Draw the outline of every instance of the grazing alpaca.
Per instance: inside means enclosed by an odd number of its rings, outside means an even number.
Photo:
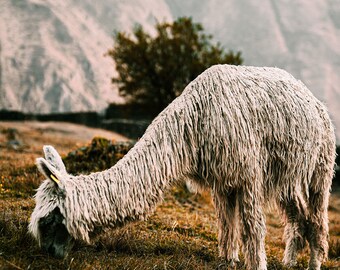
[[[50,146],[44,146],[45,158],[37,159],[38,168],[47,178],[38,189],[36,196],[36,206],[32,215],[29,230],[37,239],[42,247],[54,255],[61,257],[67,255],[73,238],[89,242],[91,233],[98,227],[117,226],[133,220],[141,220],[151,213],[155,206],[162,198],[163,193],[172,182],[179,179],[190,179],[199,186],[211,189],[217,213],[219,232],[218,238],[220,255],[226,258],[232,264],[238,261],[238,244],[241,239],[247,269],[266,269],[266,260],[264,239],[266,231],[263,209],[265,202],[274,200],[286,215],[284,265],[291,266],[296,263],[297,251],[302,248],[307,240],[311,249],[309,269],[320,269],[321,262],[327,257],[328,245],[328,224],[327,209],[335,156],[335,137],[332,125],[324,105],[315,98],[305,86],[285,71],[275,68],[263,68],[221,65],[216,65],[205,71],[186,87],[182,94],[177,98],[153,121],[137,144],[114,166],[106,171],[85,175],[73,176],[68,174],[58,153]]]

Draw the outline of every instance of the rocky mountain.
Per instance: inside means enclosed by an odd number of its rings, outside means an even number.
[[[51,112],[101,110],[111,101],[122,102],[116,90],[111,87],[110,78],[115,74],[112,60],[104,56],[105,52],[113,46],[113,31],[130,31],[137,22],[152,33],[155,21],[170,21],[179,16],[191,16],[195,22],[202,23],[206,32],[212,34],[225,48],[242,52],[246,65],[265,66],[276,66],[285,69],[306,84],[318,98],[326,103],[336,126],[340,127],[340,40],[340,0],[302,0],[298,1],[276,0],[213,0],[209,1],[195,0],[130,0],[126,1],[114,0],[66,0],[62,1],[44,0],[0,0],[0,108],[20,110],[26,112]]]
[[[103,0],[94,1],[86,0],[65,0],[61,1],[45,0],[0,0],[0,109],[12,109],[27,112],[41,113],[98,110],[104,109],[109,101],[123,101],[112,87],[110,80],[114,72],[114,68],[111,58],[103,56],[107,50],[112,47],[114,30],[129,31],[137,22],[147,29],[152,30],[156,20],[172,19],[167,5],[156,0],[138,1]]]

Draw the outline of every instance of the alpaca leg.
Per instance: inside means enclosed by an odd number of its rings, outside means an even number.
[[[324,192],[316,192],[310,191],[310,200],[309,204],[310,210],[310,216],[308,224],[308,232],[307,239],[310,245],[310,255],[309,270],[319,270],[321,266],[321,262],[327,259],[328,251],[328,213],[327,213],[329,193],[328,190]]]
[[[307,222],[306,219],[306,214],[304,208],[304,203],[298,203],[299,199],[281,202],[281,207],[285,213],[286,217],[286,224],[284,233],[284,237],[286,242],[286,246],[283,260],[283,264],[288,267],[292,267],[296,265],[297,261],[296,262],[297,252],[305,246],[305,230]]]
[[[239,247],[238,244],[238,223],[237,219],[236,198],[236,193],[235,191],[226,195],[215,192],[213,195],[213,199],[217,213],[218,219],[218,227],[219,231],[218,233],[219,255],[226,259],[229,265],[233,266],[239,261],[238,252]]]
[[[239,209],[241,225],[241,231],[242,229],[241,237],[243,246],[245,261],[247,269],[262,270],[267,269],[266,265],[265,242],[264,243],[266,230],[265,223],[265,217],[262,209],[262,205],[259,200],[260,196],[251,190],[244,190],[243,194],[239,198]]]
[[[328,159],[324,157],[331,157],[335,156],[331,153],[325,156],[320,156],[320,161],[315,167],[309,188],[309,200],[308,205],[309,215],[307,231],[308,230],[307,238],[310,248],[310,253],[309,270],[319,270],[323,261],[327,259],[328,253],[328,207],[330,192],[330,187],[332,182],[333,172],[333,159]]]

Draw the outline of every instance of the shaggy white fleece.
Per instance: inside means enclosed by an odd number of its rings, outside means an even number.
[[[150,125],[143,136],[124,158],[108,170],[87,175],[72,176],[67,173],[61,160],[52,147],[45,147],[46,159],[38,159],[37,163],[41,171],[49,178],[51,174],[59,180],[57,184],[49,179],[40,186],[36,195],[36,205],[29,228],[32,234],[39,240],[38,221],[58,206],[65,219],[64,223],[69,233],[75,238],[90,241],[89,233],[98,227],[122,225],[128,221],[142,219],[150,214],[168,186],[175,180],[188,178],[201,187],[211,188],[218,218],[220,255],[225,257],[232,264],[238,261],[238,242],[241,241],[248,269],[266,269],[266,259],[264,241],[266,229],[263,205],[273,198],[286,215],[285,239],[287,243],[283,262],[289,266],[295,265],[297,251],[304,246],[305,240],[309,242],[311,253],[309,269],[320,269],[321,262],[327,257],[328,245],[327,241],[328,227],[327,209],[335,156],[335,141],[334,130],[325,106],[312,95],[305,85],[281,69],[223,65],[216,65],[206,70],[186,87],[181,95],[172,102]]]

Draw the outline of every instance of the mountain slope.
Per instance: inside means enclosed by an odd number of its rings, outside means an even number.
[[[303,81],[316,96],[326,103],[336,126],[340,127],[340,43],[340,0],[302,0],[297,2],[280,0],[264,0],[260,2],[255,0],[214,0],[210,1],[194,0],[181,1],[177,0],[137,0],[131,1],[109,0],[66,0],[62,1],[44,0],[0,0],[0,109],[13,109],[26,112],[45,113],[52,112],[101,110],[111,101],[121,102],[117,89],[113,89],[109,79],[114,75],[114,66],[111,59],[103,55],[113,44],[112,34],[116,31],[130,31],[136,23],[142,24],[145,29],[152,33],[155,21],[169,21],[179,16],[192,16],[194,21],[202,23],[206,32],[212,34],[225,48],[242,52],[246,65],[281,67]],[[336,131],[340,139],[340,128]]]
[[[140,23],[147,29],[151,29],[156,19],[163,20],[172,18],[165,5],[160,4],[155,0],[149,0],[146,7],[142,1],[131,3],[125,3],[118,0],[99,0],[92,4],[90,0],[84,1],[71,0],[59,1],[39,1],[15,0],[5,1],[1,0],[0,6],[0,108],[20,110],[26,112],[37,112],[41,113],[71,111],[99,110],[105,108],[108,101],[123,101],[113,89],[110,82],[114,70],[113,61],[104,55],[113,44],[112,36],[114,30],[127,30],[132,28],[135,23]]]

